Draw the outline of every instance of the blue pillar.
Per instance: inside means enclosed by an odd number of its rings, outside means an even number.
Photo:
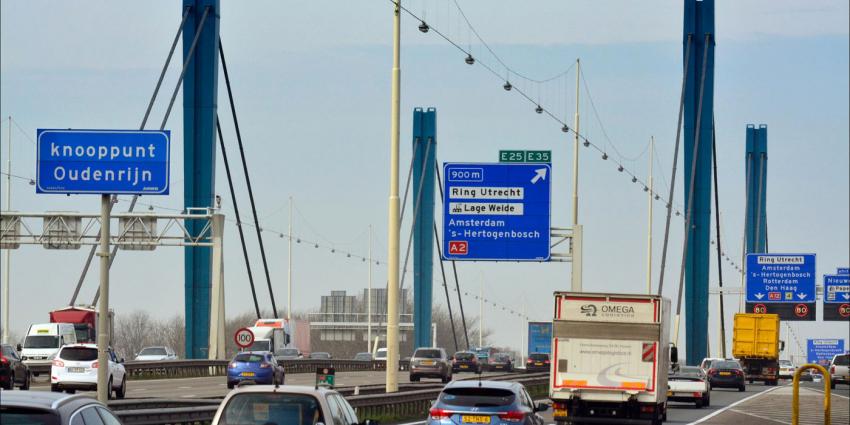
[[[685,267],[685,297],[686,347],[687,365],[697,365],[707,355],[708,327],[708,294],[711,212],[711,186],[714,62],[715,31],[714,26],[714,0],[684,0],[684,41],[687,49],[688,36],[691,35],[690,53],[684,103],[684,176],[685,206],[690,202],[689,188],[692,171],[692,158],[697,155],[694,184],[691,225],[689,229],[688,250]],[[704,77],[704,84],[699,133],[699,146],[695,152],[694,145],[699,106],[700,88]],[[702,75],[707,36],[708,40],[705,75]]]
[[[746,185],[747,194],[746,213],[746,226],[745,233],[747,253],[763,253],[767,251],[766,197],[767,185],[767,126],[763,124],[756,128],[752,123],[746,126],[746,136],[745,177],[749,176]]]
[[[214,206],[215,146],[215,128],[217,96],[219,22],[219,0],[183,0],[183,8],[191,7],[183,32],[183,61],[189,61],[183,84],[184,152],[184,205],[186,209],[210,207]],[[211,267],[211,247],[186,247],[184,263],[185,271],[185,332],[186,358],[206,358],[209,342]],[[192,58],[188,54],[197,29],[205,10],[210,8]],[[187,230],[193,235],[197,235],[203,227],[201,223],[187,223]]]
[[[413,118],[413,189],[411,193],[416,213],[413,244],[414,282],[414,297],[413,301],[414,315],[414,348],[432,346],[431,333],[433,287],[434,227],[436,143],[436,108],[429,108],[425,111],[420,108],[415,108]],[[422,196],[417,206],[416,203],[418,196]]]

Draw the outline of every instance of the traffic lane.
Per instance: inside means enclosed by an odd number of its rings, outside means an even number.
[[[229,392],[226,386],[226,378],[223,376],[171,379],[128,380],[126,397],[131,398],[203,398],[222,397]],[[384,384],[386,380],[386,374],[382,371],[370,371],[366,372],[336,372],[336,386],[359,386]],[[285,378],[285,385],[315,385],[315,374],[300,373],[298,374],[287,374]],[[47,391],[51,390],[48,382],[38,382],[33,385],[32,390]],[[402,384],[409,384],[409,373],[401,370],[398,375],[398,382]],[[432,379],[422,378],[419,384],[427,384],[440,383],[440,379]],[[474,374],[454,374],[454,380],[476,377]],[[503,373],[485,372],[484,377]]]
[[[842,384],[837,384],[835,389],[831,389],[831,394],[845,397],[850,399],[850,385]],[[811,389],[816,391],[823,392],[824,390],[824,386],[823,382],[813,382],[803,381],[801,383],[801,387]]]
[[[746,386],[746,391],[740,392],[736,389],[715,389],[711,391],[710,401],[711,405],[707,407],[700,408],[696,408],[693,403],[688,403],[670,402],[668,405],[668,418],[665,424],[688,424],[715,412],[723,409],[736,402],[774,387],[770,387],[755,384]],[[553,424],[554,422],[551,409],[541,413],[546,424]]]

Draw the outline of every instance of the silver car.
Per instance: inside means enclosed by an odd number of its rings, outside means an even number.
[[[452,380],[452,365],[444,349],[434,347],[432,348],[420,348],[415,351],[410,361],[410,382],[418,382],[422,377],[431,378],[439,378],[444,384]]]
[[[112,425],[121,425],[120,419],[104,404],[91,397],[80,395],[70,395],[40,391],[16,392],[4,392],[0,399],[0,421],[4,424],[27,424],[60,425],[81,424],[86,423]]]

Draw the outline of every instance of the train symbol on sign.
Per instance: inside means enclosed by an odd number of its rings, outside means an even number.
[[[251,330],[247,328],[242,328],[237,330],[234,336],[235,343],[241,348],[245,348],[250,346],[253,344],[255,336]]]

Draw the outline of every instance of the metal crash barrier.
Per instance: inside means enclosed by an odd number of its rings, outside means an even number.
[[[831,391],[830,386],[831,377],[829,373],[823,366],[816,364],[804,364],[795,371],[793,378],[792,419],[792,425],[799,425],[799,387],[800,377],[803,372],[810,369],[815,369],[821,372],[823,377],[824,389],[824,425],[830,425],[831,409]]]

